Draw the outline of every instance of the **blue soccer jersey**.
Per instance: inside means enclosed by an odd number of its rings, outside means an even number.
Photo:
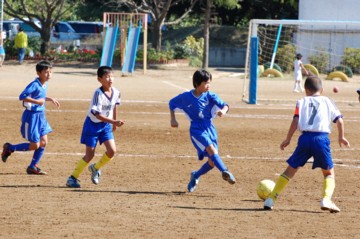
[[[198,153],[198,156],[200,160],[204,158],[204,156],[208,156],[205,148],[212,144],[218,151],[217,134],[216,129],[212,123],[212,119],[216,117],[218,111],[227,105],[218,95],[214,93],[209,91],[204,93],[197,97],[193,93],[193,91],[189,91],[181,94],[177,96],[170,100],[169,104],[170,110],[177,111],[183,111],[191,123],[190,126],[190,137],[192,142]]]
[[[32,98],[37,100],[40,99],[44,99],[44,104],[42,105],[35,104],[23,101],[23,105],[26,109],[22,116],[22,120],[21,131],[23,138],[24,138],[31,142],[40,142],[41,137],[53,131],[47,120],[45,114],[45,106],[47,91],[48,87],[46,82],[43,86],[38,78],[37,78],[28,85],[20,95],[18,99],[23,100],[26,98]]]
[[[19,96],[19,100],[24,100],[24,99],[29,97],[37,100],[43,98],[44,100],[44,104],[42,105],[35,104],[27,102],[23,102],[23,105],[27,110],[39,112],[40,111],[45,111],[45,100],[47,93],[48,88],[47,83],[47,82],[42,85],[38,77],[34,81],[29,84]]]

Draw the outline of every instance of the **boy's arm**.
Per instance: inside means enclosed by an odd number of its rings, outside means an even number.
[[[225,105],[221,110],[217,112],[217,114],[220,118],[221,117],[226,114],[229,110],[229,106],[227,105]]]
[[[175,112],[172,110],[170,110],[171,121],[170,124],[171,122],[171,127],[177,128],[178,127],[178,123],[175,116]]]
[[[50,101],[54,104],[55,104],[58,109],[60,108],[60,104],[57,99],[49,97],[46,97],[45,99],[46,101]]]
[[[123,125],[126,122],[122,120],[118,120],[110,118],[107,117],[98,113],[94,114],[97,119],[103,122],[109,123],[113,125],[114,126],[119,127]]]
[[[350,147],[350,143],[348,141],[344,136],[344,123],[342,118],[339,118],[336,122],[338,130],[338,138],[339,146],[341,147],[343,145],[347,147]]]
[[[295,116],[292,121],[289,129],[287,135],[286,139],[282,142],[280,146],[281,150],[285,150],[283,149],[288,146],[290,144],[291,140],[291,139],[297,128],[299,119],[297,116]]]
[[[27,98],[23,98],[22,101],[30,103],[35,104],[42,106],[45,102],[43,98],[38,99],[34,99],[30,97],[25,97]]]
[[[305,73],[306,75],[310,75],[309,74],[310,71],[307,70],[301,62],[300,66],[301,68]]]

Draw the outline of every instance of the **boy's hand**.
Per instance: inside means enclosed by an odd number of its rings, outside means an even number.
[[[121,120],[118,120],[114,122],[116,123],[112,124],[117,127],[119,127],[125,124],[125,121]]]
[[[60,108],[60,104],[57,99],[51,98],[52,103],[59,109]]]
[[[171,127],[176,128],[178,128],[178,124],[179,125],[176,119],[171,119],[171,123],[170,121],[171,125]]]
[[[226,114],[227,111],[223,110],[219,110],[217,113],[218,116],[221,117]]]
[[[350,144],[346,138],[339,138],[339,145],[341,148],[343,144],[345,147],[350,147]]]
[[[280,148],[282,150],[286,149],[284,148],[286,147],[290,144],[290,140],[286,139],[281,143]]]

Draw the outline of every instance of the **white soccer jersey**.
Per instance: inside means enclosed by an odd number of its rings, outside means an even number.
[[[307,96],[297,101],[296,109],[294,115],[299,117],[298,130],[302,132],[304,131],[315,132],[320,132],[331,133],[331,122],[336,122],[338,118],[342,117],[340,112],[335,105],[334,102],[327,97],[323,96]]]
[[[113,112],[115,105],[119,105],[120,103],[120,95],[121,97],[120,91],[115,88],[112,87],[112,93],[111,97],[108,97],[103,91],[101,87],[95,91],[87,114],[90,119],[94,122],[97,123],[102,122],[95,117],[94,113],[98,113],[109,118],[113,118]]]

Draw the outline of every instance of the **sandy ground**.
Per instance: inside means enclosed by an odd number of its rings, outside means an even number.
[[[55,65],[53,77],[49,83],[49,96],[58,98],[62,107],[58,111],[52,104],[47,104],[47,117],[54,130],[49,136],[49,144],[39,166],[49,174],[45,176],[26,175],[25,170],[33,154],[29,152],[17,152],[10,156],[7,163],[1,163],[0,174],[0,238],[209,238],[359,238],[360,187],[358,182],[360,169],[359,153],[360,147],[359,115],[360,107],[356,93],[360,80],[354,78],[349,83],[338,81],[324,81],[324,94],[334,99],[344,116],[346,135],[352,146],[348,149],[338,147],[336,127],[331,137],[337,185],[333,198],[342,211],[337,214],[321,211],[319,206],[323,180],[320,170],[311,170],[311,164],[307,164],[290,183],[278,200],[273,211],[262,211],[263,203],[256,195],[256,185],[261,180],[267,178],[275,181],[287,166],[285,162],[297,144],[297,132],[290,146],[283,151],[278,148],[289,128],[296,100],[304,95],[292,93],[292,78],[280,79],[261,78],[258,83],[258,104],[250,105],[241,101],[244,83],[235,69],[210,69],[214,76],[212,89],[228,102],[231,110],[227,116],[215,120],[219,135],[220,154],[228,167],[238,179],[234,186],[222,180],[220,173],[215,169],[202,177],[196,192],[188,193],[186,189],[190,173],[203,165],[196,158],[196,153],[190,142],[188,132],[189,123],[183,115],[178,115],[180,126],[177,130],[170,127],[167,100],[193,86],[191,80],[193,68],[174,66],[148,70],[145,75],[140,69],[130,76],[122,77],[120,70],[115,68],[116,79],[114,86],[121,90],[123,102],[118,117],[127,121],[115,134],[118,152],[114,160],[103,168],[103,173],[100,185],[92,185],[87,169],[80,177],[81,189],[72,189],[65,187],[66,180],[86,149],[79,142],[82,125],[93,91],[99,86],[95,74],[97,66],[87,64]],[[23,143],[19,130],[20,120],[23,109],[17,96],[35,76],[35,62],[28,62],[21,66],[13,62],[7,62],[0,70],[0,107],[1,115],[0,142]],[[105,151],[101,145],[97,149],[96,162]],[[336,95],[331,90],[333,86],[338,86],[340,90]]]

